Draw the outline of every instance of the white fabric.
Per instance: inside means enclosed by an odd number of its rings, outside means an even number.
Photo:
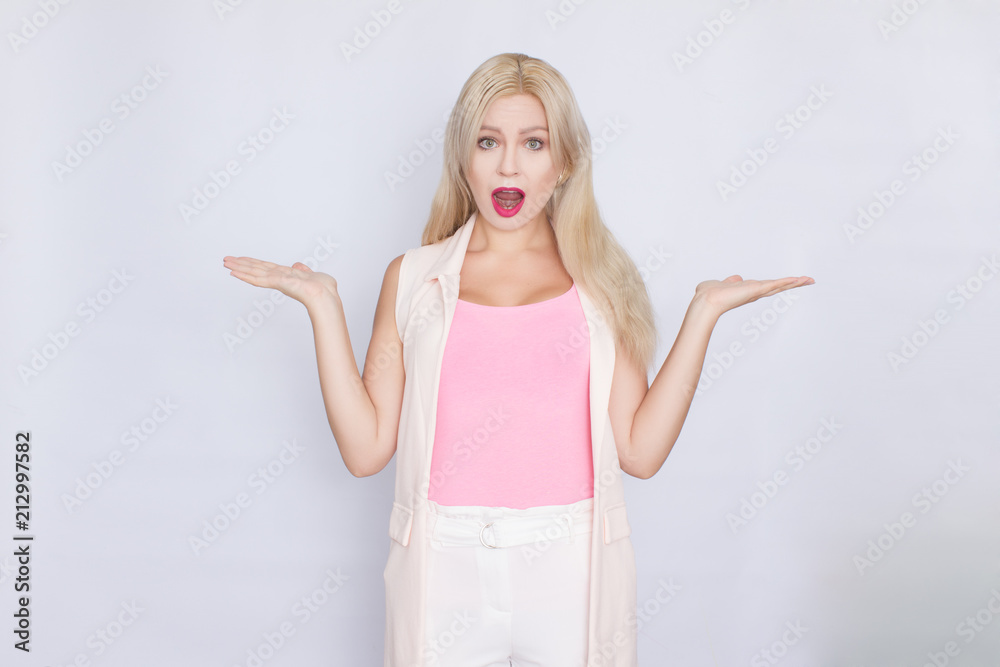
[[[429,665],[447,667],[584,667],[586,650],[593,498],[566,505],[516,509],[500,507],[442,506],[429,500],[427,629],[428,647],[425,656]]]

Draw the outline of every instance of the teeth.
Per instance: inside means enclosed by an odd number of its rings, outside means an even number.
[[[502,208],[506,210],[511,210],[517,206],[523,199],[523,195],[514,190],[498,190],[493,197],[494,201]],[[500,197],[501,194],[514,195],[519,197],[515,200],[506,200]]]

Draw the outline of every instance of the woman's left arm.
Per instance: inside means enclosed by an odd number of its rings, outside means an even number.
[[[698,285],[671,350],[651,385],[647,384],[646,372],[619,349],[616,353],[616,361],[609,404],[609,412],[621,466],[624,472],[642,479],[649,479],[660,469],[678,437],[694,397],[712,332],[718,319],[724,312],[785,290],[814,283],[812,278],[805,276],[762,281],[744,280],[737,274],[722,281],[712,280],[703,282]]]

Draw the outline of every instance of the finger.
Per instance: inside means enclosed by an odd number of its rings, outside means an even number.
[[[224,266],[230,268],[249,269],[253,267],[256,260],[245,257],[228,257],[224,259]]]
[[[231,275],[259,287],[272,287],[278,284],[285,273],[291,273],[292,269],[257,260],[247,261],[238,260],[234,262],[228,262],[226,267],[230,269]],[[270,264],[275,268],[268,268],[265,264]]]
[[[229,274],[252,285],[262,287],[261,280],[256,276],[237,270],[231,270]]]
[[[813,284],[815,283],[814,279],[808,276],[800,276],[796,277],[791,277],[782,279],[789,282],[792,287]]]
[[[275,270],[287,269],[288,268],[271,262],[249,258],[240,258],[235,261],[226,264],[227,268],[236,269],[246,273],[251,273],[255,275],[264,275]]]
[[[765,290],[768,290],[760,296],[770,296],[789,289],[807,284],[802,279],[806,277],[795,277],[776,280],[766,281],[762,281]]]
[[[260,278],[267,273],[267,272],[259,267],[257,267],[243,263],[237,263],[225,267],[230,269],[231,274],[245,280],[249,278],[256,280]]]
[[[281,266],[272,262],[271,262],[249,257],[228,257],[225,259],[232,260],[228,263],[251,268],[256,268],[271,269]]]
[[[751,289],[754,296],[754,300],[775,294],[791,286],[786,279],[781,279],[777,280],[749,280],[743,281],[743,285]]]

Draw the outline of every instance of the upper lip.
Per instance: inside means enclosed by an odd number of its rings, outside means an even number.
[[[518,188],[514,187],[499,187],[492,191],[491,195],[494,195],[500,192],[506,191],[511,192],[515,192],[524,197],[524,192]]]

